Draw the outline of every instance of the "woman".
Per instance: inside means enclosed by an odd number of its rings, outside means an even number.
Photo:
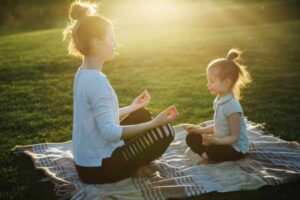
[[[76,72],[74,83],[74,108],[72,141],[74,158],[76,169],[82,181],[89,184],[97,184],[114,182],[130,176],[140,167],[147,164],[162,155],[174,138],[174,130],[170,124],[178,115],[176,108],[172,106],[162,112],[152,119],[151,114],[144,108],[149,104],[151,97],[146,90],[134,100],[130,106],[119,109],[118,99],[106,76],[101,72],[103,63],[114,58],[114,52],[116,45],[112,26],[109,20],[97,15],[90,4],[77,3],[72,3],[69,15],[71,19],[71,24],[65,29],[64,36],[70,36],[69,53],[73,55],[82,57],[83,62]]]

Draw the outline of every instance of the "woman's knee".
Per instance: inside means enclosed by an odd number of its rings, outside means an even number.
[[[138,115],[141,115],[146,116],[150,118],[152,117],[150,116],[152,116],[150,112],[147,108],[143,107],[135,111]]]
[[[135,124],[147,122],[151,120],[152,119],[152,115],[151,114],[147,108],[141,108],[131,113],[120,122],[121,125],[133,125]]]
[[[139,109],[131,113],[130,115],[135,116],[137,117],[135,118],[139,118],[141,121],[146,122],[151,120],[152,118],[152,116],[150,112],[147,108],[142,107],[142,108]]]
[[[165,141],[166,141],[167,144],[170,144],[174,139],[175,135],[175,131],[171,124],[168,124],[155,128],[154,132],[155,130],[157,134],[156,134],[159,138],[160,136],[160,140]]]
[[[169,124],[166,125],[157,127],[151,130],[144,133],[140,136],[134,141],[132,141],[132,145],[137,147],[136,148],[132,147],[132,149],[137,149],[138,152],[134,152],[138,155],[141,153],[148,152],[152,152],[154,151],[158,153],[158,154],[162,154],[167,149],[170,144],[174,139],[175,131],[173,127]],[[130,146],[130,144],[127,145]]]
[[[149,141],[149,146],[151,146],[153,145],[152,149],[154,148],[158,150],[159,154],[163,154],[165,150],[169,147],[170,143],[174,140],[175,131],[173,127],[169,124],[166,124],[166,125],[158,127],[155,128],[145,134],[143,138],[145,138],[146,142]]]

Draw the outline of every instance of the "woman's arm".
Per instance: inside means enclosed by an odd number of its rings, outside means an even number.
[[[145,90],[138,96],[137,96],[129,106],[121,108],[119,108],[119,118],[121,119],[131,113],[139,109],[140,108],[145,107],[150,103],[151,97],[147,90]]]
[[[175,106],[171,106],[157,115],[154,119],[148,122],[143,123],[135,125],[122,126],[123,129],[121,139],[125,140],[133,137],[140,133],[154,128],[171,122],[177,118],[178,114],[178,113]]]
[[[123,129],[121,138],[122,140],[126,140],[131,138],[142,132],[146,131],[153,128],[157,127],[153,121],[148,121],[150,122],[140,123],[142,124],[130,125],[122,126]]]
[[[100,133],[106,141],[111,142],[116,141],[122,139],[127,139],[131,138],[140,133],[145,131],[168,123],[176,119],[178,115],[176,108],[172,106],[158,114],[154,119],[149,122],[143,123],[141,124],[124,126],[116,125],[113,113],[113,106],[111,102],[110,89],[108,82],[103,78],[98,78],[93,82],[94,84],[88,92],[88,95],[90,100],[94,116]],[[140,96],[133,101],[138,103],[140,99],[145,99]],[[139,103],[133,104],[136,105],[140,105]]]
[[[119,108],[119,118],[121,119],[126,116],[133,112],[134,111],[132,107],[131,106],[127,106],[125,107]]]

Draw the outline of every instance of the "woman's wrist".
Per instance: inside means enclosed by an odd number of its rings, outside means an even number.
[[[151,121],[145,123],[148,123],[149,128],[152,129],[157,127],[160,126],[153,118]]]
[[[119,112],[120,118],[126,117],[124,116],[128,115],[133,112],[133,110],[131,106],[125,106],[127,107],[123,107],[119,109]]]
[[[134,105],[130,105],[126,107],[128,114],[129,114],[139,109],[133,106]]]
[[[139,109],[140,108],[134,107],[132,104],[128,106],[128,109],[130,113],[131,113]]]

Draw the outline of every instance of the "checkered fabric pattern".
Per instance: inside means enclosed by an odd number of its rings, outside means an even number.
[[[245,190],[253,190],[261,187],[265,185],[276,185],[298,180],[300,179],[300,145],[295,142],[288,142],[269,135],[263,135],[261,132],[261,126],[247,121],[248,136],[251,143],[249,154],[240,160],[206,164],[199,164],[199,156],[194,153],[186,146],[185,141],[186,132],[181,125],[175,126],[175,138],[167,150],[160,158],[141,168],[131,177],[112,184],[92,185],[88,185],[81,182],[77,174],[75,169],[71,151],[72,147],[71,141],[63,143],[50,143],[38,144],[27,146],[16,146],[13,150],[17,153],[25,153],[31,157],[36,168],[44,170],[45,174],[55,185],[55,192],[63,199],[132,199],[156,199],[183,198],[202,194],[214,191],[221,192],[225,192]],[[200,125],[205,126],[213,122],[208,121]]]

